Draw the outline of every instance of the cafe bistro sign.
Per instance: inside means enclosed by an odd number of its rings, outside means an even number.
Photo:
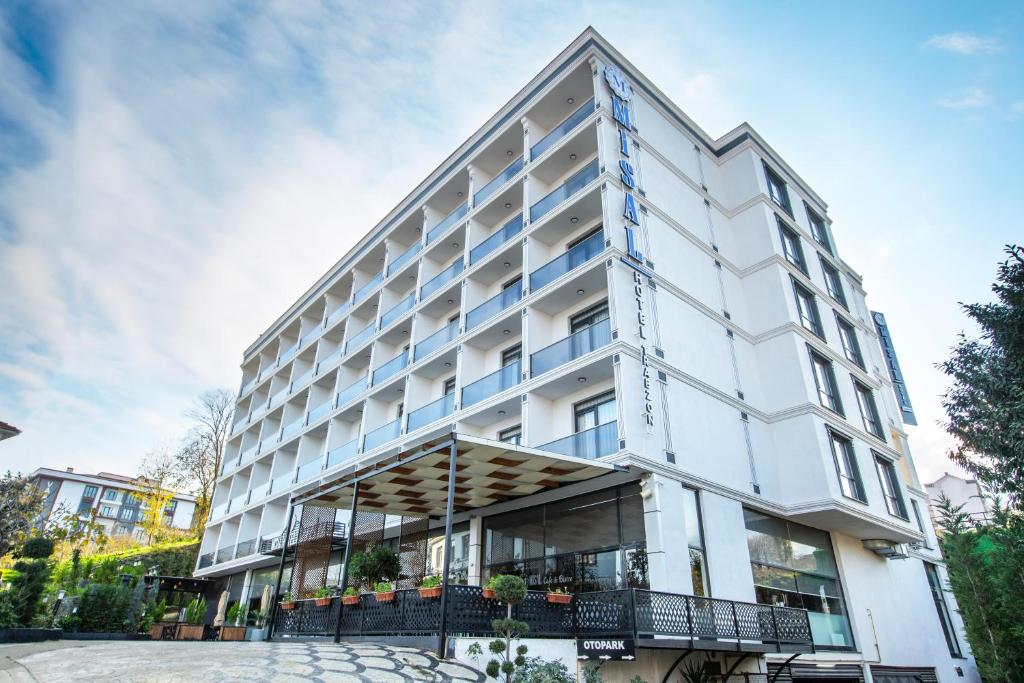
[[[638,249],[635,228],[639,223],[636,200],[633,192],[637,186],[636,175],[630,160],[630,133],[632,129],[630,103],[633,94],[632,89],[621,70],[612,64],[604,68],[605,79],[611,92],[613,117],[618,125],[620,179],[625,189],[623,216],[626,222],[625,226],[628,259],[622,260],[633,268],[633,294],[636,310],[643,384],[643,413],[647,427],[652,428],[654,424],[651,371],[647,347],[647,313],[645,307],[646,294],[645,279],[651,277],[646,267],[643,253]]]

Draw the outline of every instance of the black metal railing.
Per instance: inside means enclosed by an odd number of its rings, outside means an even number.
[[[323,522],[310,526],[302,527],[295,522],[287,536],[287,544],[290,549],[300,542],[319,539],[330,536],[334,539],[345,539],[345,524],[341,522]],[[262,539],[259,544],[259,553],[264,554],[280,553],[285,543],[286,532],[282,531],[278,536]]]
[[[532,637],[563,638],[606,636],[644,638],[659,636],[699,640],[720,640],[757,642],[765,644],[810,647],[812,642],[808,613],[804,610],[638,589],[621,589],[574,594],[569,604],[550,604],[544,591],[529,591],[525,600],[513,608],[513,618],[526,622]],[[299,601],[295,610],[276,609],[273,633],[280,635],[332,635],[340,620],[340,635],[419,635],[436,634],[441,615],[441,599],[421,597],[416,589],[398,590],[391,602],[378,602],[375,594],[363,594],[356,605],[344,605],[335,597],[330,606],[318,607],[311,601]],[[481,589],[475,586],[449,585],[448,634],[485,637],[493,634],[491,620],[506,617],[506,606],[497,600],[484,598]]]

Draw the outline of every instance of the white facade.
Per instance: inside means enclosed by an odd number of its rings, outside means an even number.
[[[970,523],[977,524],[991,522],[992,507],[977,481],[973,479],[966,479],[945,472],[943,476],[931,483],[926,484],[925,488],[930,498],[932,517],[937,522],[937,507],[943,496],[949,499],[953,506],[962,506],[962,511],[968,515]]]
[[[138,524],[141,520],[141,506],[144,488],[137,484],[137,478],[102,472],[98,474],[75,473],[72,468],[61,470],[46,468],[39,468],[30,475],[34,484],[46,491],[47,495],[44,505],[44,523],[58,510],[64,510],[100,524],[108,536],[132,535],[145,540],[145,533]],[[162,520],[167,527],[186,529],[191,527],[196,506],[196,498],[189,494],[175,493],[165,506]]]
[[[710,595],[734,600],[757,601],[745,516],[764,515],[827,532],[852,638],[848,647],[800,657],[813,665],[934,667],[939,681],[978,680],[971,658],[952,658],[925,573],[926,562],[943,570],[925,508],[928,498],[917,477],[858,274],[840,258],[823,199],[747,124],[714,141],[597,34],[589,29],[451,156],[245,351],[237,409],[195,575],[246,577],[278,560],[257,554],[258,542],[282,533],[291,491],[448,430],[497,440],[519,425],[523,445],[629,465],[627,480],[642,481],[644,529],[651,589],[693,593],[687,540],[687,490],[697,490]],[[615,117],[607,66],[618,67],[631,89],[628,132]],[[470,580],[481,576],[480,524],[470,519]],[[483,517],[557,497],[550,493],[481,510]],[[969,652],[951,595],[945,595],[960,651]],[[607,414],[586,415],[586,401],[611,391]],[[644,260],[638,277],[627,242],[627,225]],[[762,671],[781,656],[751,659],[740,671]],[[606,301],[606,322],[580,321]],[[638,208],[636,225],[623,216],[629,193]],[[833,448],[847,449],[853,465],[839,468]],[[522,362],[514,368],[506,351],[521,344]],[[832,377],[819,391],[813,359],[823,364],[819,377]],[[841,324],[854,336],[857,350],[841,338]],[[801,315],[798,292],[814,304]],[[510,282],[521,276],[522,295]]]

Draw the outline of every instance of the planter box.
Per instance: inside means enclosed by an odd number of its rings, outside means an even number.
[[[122,641],[150,640],[152,636],[148,633],[125,633],[91,632],[66,632],[62,635],[64,640],[99,640]]]
[[[294,601],[290,601],[288,602],[281,602],[280,605],[281,609],[286,610],[292,610],[296,609],[297,603]]]
[[[219,640],[224,641],[241,641],[245,640],[246,632],[246,627],[242,626],[221,626],[220,631]]]
[[[179,624],[176,636],[176,640],[202,640],[204,635],[204,625]]]
[[[570,604],[572,600],[572,594],[556,593],[549,593],[547,595],[547,602],[551,604]]]
[[[482,590],[482,596],[486,599],[494,599],[495,593],[494,595],[494,590],[490,588],[484,587]]]
[[[254,642],[260,642],[266,640],[267,627],[255,628],[257,627],[246,627],[246,640]]]
[[[149,635],[151,640],[174,640],[176,630],[179,624],[176,622],[157,622],[152,625],[149,630]]]
[[[380,592],[374,593],[377,602],[393,602],[395,598],[396,592],[394,591],[390,591],[386,592]]]
[[[360,595],[355,595],[353,596],[342,596],[341,600],[344,605],[358,605],[360,601]]]
[[[41,642],[49,640],[58,640],[62,638],[62,629],[25,628],[0,628],[0,643],[16,643]]]
[[[418,591],[421,599],[432,599],[441,597],[443,586],[434,586],[436,587],[424,588],[419,588]]]
[[[315,606],[320,607],[325,607],[330,605],[332,601],[333,597],[324,597],[322,598],[315,598],[314,601]]]

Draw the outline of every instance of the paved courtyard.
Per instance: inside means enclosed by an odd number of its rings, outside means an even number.
[[[175,683],[188,681],[231,682],[272,681],[276,683],[350,683],[363,682],[380,683],[422,681],[441,683],[468,681],[483,683],[484,674],[458,663],[439,660],[430,652],[415,648],[388,646],[366,643],[337,645],[331,642],[259,643],[237,642],[165,642],[63,641],[28,645],[0,645],[0,683],[87,681],[146,682]]]

